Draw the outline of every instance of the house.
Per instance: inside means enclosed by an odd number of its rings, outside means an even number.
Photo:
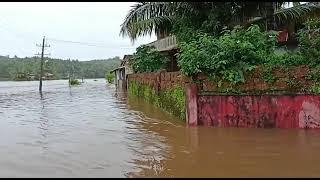
[[[119,67],[111,71],[110,73],[115,73],[115,79],[114,79],[116,87],[121,89],[125,90],[127,86],[127,78],[128,74],[132,74],[133,72],[133,71],[130,65],[129,66],[129,62],[132,57],[132,55],[125,55]]]
[[[309,17],[315,18],[319,18],[319,13],[317,12],[312,14],[310,15],[312,16],[307,16],[303,17],[301,21],[295,21],[293,20],[289,21],[285,21],[281,23],[276,27],[275,26],[275,30],[279,32],[279,34],[277,38],[277,42],[279,45],[283,45],[287,47],[287,49],[294,50],[298,48],[298,43],[299,45],[298,38],[298,31],[304,27],[304,23],[306,22]],[[320,2],[306,2],[303,4],[313,4],[317,6],[320,6]]]
[[[51,80],[54,79],[54,75],[50,73],[45,73],[43,79],[47,80]]]
[[[148,46],[154,46],[158,51],[167,55],[169,55],[168,56],[170,60],[165,68],[167,72],[172,72],[179,71],[180,69],[177,62],[177,58],[175,54],[178,53],[178,42],[175,36],[171,35],[160,39],[160,38],[153,42],[146,44]],[[280,32],[278,36],[277,41],[279,44],[293,45],[295,47],[297,43],[296,40],[295,35],[293,39],[292,34],[294,33],[289,34],[287,29],[283,28],[283,30],[277,30]],[[290,32],[297,30],[292,30],[292,26],[294,25],[291,25],[289,31],[290,29]]]
[[[128,74],[133,74],[133,70],[129,63],[129,60],[134,56],[132,55],[125,55],[123,58],[122,62],[121,60],[121,65],[119,66],[124,66],[125,70],[125,77],[126,79]]]
[[[155,41],[145,45],[150,46],[154,46],[158,51],[167,55],[168,55],[170,60],[165,68],[167,72],[172,72],[181,70],[180,69],[178,66],[177,59],[175,55],[178,51],[178,45],[176,37],[177,36],[171,35]]]
[[[115,77],[114,80],[114,84],[116,85],[117,89],[118,87],[123,88],[125,84],[124,82],[125,80],[125,70],[124,66],[120,66],[115,69],[111,71],[110,72],[110,73],[114,73]]]
[[[28,74],[27,78],[30,80],[35,80],[36,79],[36,75],[34,74],[30,74],[32,73]]]
[[[177,51],[177,40],[175,36],[174,35],[170,35],[167,33],[157,33],[157,40],[146,45],[150,46],[154,46],[158,51],[165,53],[167,53],[171,59],[166,68],[167,72],[178,71],[179,69],[176,58],[175,54],[179,51]],[[297,48],[298,46],[298,30],[302,28],[305,21],[297,22],[292,20],[290,21],[285,21],[274,28],[275,31],[279,32],[279,34],[277,38],[277,43],[280,45],[286,46],[287,48],[292,50]],[[240,21],[241,23],[240,17],[232,17],[233,21],[232,25],[238,25]],[[244,18],[244,22],[250,21],[257,18],[262,18],[260,17],[256,17],[252,19],[252,17],[242,17]],[[319,6],[320,6],[320,2],[307,2],[305,3],[313,4]],[[315,17],[319,17],[319,13],[316,13],[312,15]]]

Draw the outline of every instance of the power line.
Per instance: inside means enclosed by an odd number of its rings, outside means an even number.
[[[69,43],[82,45],[95,47],[106,48],[117,49],[115,48],[128,49],[136,49],[135,47],[113,46],[114,45],[109,46],[105,44],[100,44],[88,42],[82,42],[76,41],[64,40],[53,38],[46,38],[47,42],[49,40],[57,42],[65,43]],[[23,35],[19,33],[15,33],[11,31],[4,27],[8,24],[6,20],[2,18],[0,18],[1,21],[0,21],[2,25],[0,27],[1,28],[6,31],[15,36],[19,39],[22,39],[27,40],[26,36]],[[26,42],[25,40],[24,42]]]
[[[101,43],[100,44],[89,42],[82,42],[76,41],[64,40],[52,38],[46,38],[46,41],[50,40],[53,41],[60,43],[68,43],[81,45],[95,47],[101,48],[116,49],[129,49],[133,50],[137,48],[136,47],[132,47],[116,46],[117,45],[112,46]],[[0,29],[2,29],[6,31],[17,38],[18,39],[20,39],[26,43],[28,43],[30,39],[25,35],[25,31],[24,34],[18,33],[8,29],[9,28],[5,28],[9,25],[5,19],[1,18],[0,17],[0,22],[1,24]],[[20,48],[25,54],[29,54],[25,48]],[[35,55],[40,55],[40,53],[39,53]],[[50,54],[44,54],[47,55],[52,55]]]
[[[114,47],[114,46],[112,47],[105,45],[93,43],[85,42],[73,41],[67,40],[63,40],[51,38],[47,38],[47,40],[56,41],[56,42],[69,43],[78,44],[83,45],[96,47],[107,48],[115,48],[130,49],[135,49],[135,47]]]

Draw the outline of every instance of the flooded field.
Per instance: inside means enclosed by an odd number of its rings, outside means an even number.
[[[43,94],[38,93],[38,82],[20,82],[4,81],[0,82],[0,177],[315,177],[320,176],[320,168],[317,164],[320,159],[317,154],[320,150],[320,131],[314,130],[297,130],[229,128],[221,128],[199,127],[190,128],[183,122],[153,106],[139,99],[127,97],[125,93],[117,92],[114,86],[106,84],[105,80],[101,79],[97,81],[88,78],[83,85],[69,88],[67,80],[45,81],[43,85]]]

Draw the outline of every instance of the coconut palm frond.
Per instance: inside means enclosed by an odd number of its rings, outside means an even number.
[[[170,6],[172,11],[179,11],[183,16],[183,14],[187,14],[191,13],[196,14],[198,13],[194,7],[194,2],[173,2],[171,6]]]
[[[285,21],[298,21],[307,16],[318,11],[320,11],[320,7],[319,5],[311,4],[301,4],[289,8],[281,9],[275,12],[274,15],[277,21],[276,23],[281,23]]]
[[[133,42],[140,36],[152,35],[153,32],[157,32],[159,31],[164,32],[168,32],[171,26],[170,25],[172,21],[172,18],[169,16],[161,16],[159,17],[152,17],[144,20],[138,21],[126,27],[126,32],[128,37],[129,36]]]
[[[319,14],[320,12],[320,7],[319,5],[310,3],[311,4],[302,4],[298,5],[288,8],[280,9],[276,10],[272,17],[268,17],[269,18],[274,18],[276,24],[280,24],[287,21],[293,21],[297,22],[303,20],[307,17],[310,17],[314,15],[315,14]],[[247,22],[249,23],[247,24],[260,24],[267,20],[267,18],[267,17],[256,17]]]
[[[167,24],[171,22],[171,18],[170,17],[172,13],[171,14],[170,3],[168,2],[147,2],[143,3],[138,3],[134,5],[126,17],[124,21],[121,26],[120,34],[123,36],[129,36],[132,41],[134,41],[138,36],[143,35],[150,34],[154,31],[156,27],[165,27],[165,26],[161,24]]]

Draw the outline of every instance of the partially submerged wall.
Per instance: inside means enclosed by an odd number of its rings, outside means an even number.
[[[246,96],[222,96],[224,95],[212,96],[200,95],[198,98],[198,120],[197,124],[200,125],[222,127],[245,127],[268,128],[320,128],[320,96],[304,95],[294,95],[290,96],[286,95],[268,95]]]
[[[140,97],[153,104],[180,118],[184,120],[186,116],[185,115],[185,84],[189,84],[190,80],[191,79],[181,75],[180,72],[157,72],[155,73],[146,73],[132,74],[128,75],[128,90],[129,96],[135,96]]]
[[[196,109],[193,114],[187,113],[188,124],[192,126],[199,125],[219,127],[243,127],[266,128],[320,128],[320,96],[312,92],[316,83],[310,72],[313,72],[307,67],[304,66],[300,67],[295,67],[291,69],[277,69],[267,72],[265,70],[257,68],[256,70],[246,75],[247,82],[233,86],[229,86],[224,82],[220,87],[216,84],[207,80],[205,76],[199,77],[201,83],[187,85],[187,110],[192,109]]]
[[[258,68],[246,75],[247,82],[235,85],[224,82],[220,85],[208,80],[208,76],[199,75],[196,81],[192,82],[190,78],[183,75],[179,72],[163,72],[132,74],[128,76],[129,86],[128,88],[129,94],[141,97],[148,101],[181,118],[186,120],[188,125],[194,126],[199,125],[222,127],[246,127],[269,128],[320,128],[320,96],[311,93],[311,89],[320,90],[312,77],[310,68],[302,66],[291,69],[275,69],[268,71]]]

